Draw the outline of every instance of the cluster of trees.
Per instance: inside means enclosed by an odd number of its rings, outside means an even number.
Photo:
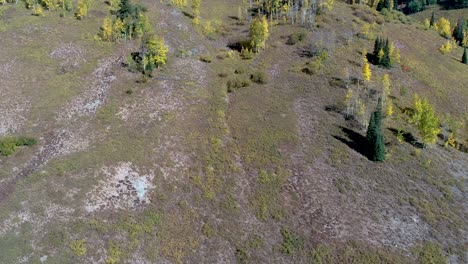
[[[299,23],[302,25],[307,25],[312,26],[315,22],[315,16],[327,10],[332,10],[334,5],[334,0],[260,0],[243,0],[243,3],[238,12],[239,13],[238,17],[241,21],[246,20],[251,22],[253,13],[260,16],[266,16],[271,21],[281,21],[285,22],[289,21],[293,24]]]
[[[148,17],[144,14],[146,8],[140,5],[134,5],[128,0],[121,0],[119,4],[111,3],[111,7],[116,4],[115,10],[111,10],[112,17],[108,16],[104,19],[99,36],[101,40],[108,41],[116,41],[120,39],[128,39],[142,36],[145,33],[151,31],[151,28]]]
[[[44,12],[44,9],[50,11],[54,11],[61,10],[69,12],[74,10],[73,0],[24,0],[25,6],[27,9],[31,9],[33,11],[33,15],[39,16],[43,16]],[[81,19],[86,16],[90,7],[92,0],[78,0],[76,7],[75,17],[78,19]],[[13,3],[17,4],[19,0],[0,0],[0,6],[8,3]]]
[[[394,43],[393,42],[389,42],[388,38],[384,39],[380,37],[379,37],[375,39],[374,46],[373,56],[375,64],[380,65],[386,68],[390,68],[395,64],[400,63],[400,56],[399,49],[395,47]]]
[[[152,77],[154,69],[166,64],[167,60],[167,56],[168,48],[165,44],[164,39],[158,36],[154,33],[150,33],[143,36],[141,45],[139,51],[132,53],[131,57],[131,61],[129,63],[131,68],[140,72],[146,77]]]

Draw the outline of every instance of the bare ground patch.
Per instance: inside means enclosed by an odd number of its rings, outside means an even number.
[[[101,170],[104,175],[104,179],[100,181],[93,191],[89,192],[85,208],[86,211],[91,212],[108,209],[133,209],[143,204],[150,203],[150,190],[154,188],[152,181],[154,177],[153,173],[141,175],[138,169],[134,167],[131,163],[121,163],[114,167],[106,167]]]

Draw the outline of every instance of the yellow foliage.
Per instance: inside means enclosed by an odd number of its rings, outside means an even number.
[[[166,64],[168,48],[165,44],[165,42],[163,38],[158,38],[157,36],[153,35],[149,37],[148,37],[146,41],[147,53],[148,51],[149,58],[148,58],[153,64],[159,68],[160,65],[162,65]]]
[[[455,138],[454,133],[450,133],[448,138],[446,142],[445,143],[446,148],[448,146],[450,146],[456,148],[457,148],[457,144]]]
[[[111,18],[107,16],[107,17],[104,18],[103,24],[101,28],[101,38],[105,41],[112,41],[113,30],[113,26]]]
[[[450,38],[452,34],[451,29],[450,21],[447,19],[443,17],[442,17],[435,23],[435,27],[438,32],[444,37],[446,38]]]
[[[380,63],[381,63],[382,60],[385,54],[383,50],[384,49],[380,49],[378,53],[379,64]]]
[[[81,19],[86,16],[87,16],[89,6],[86,0],[79,0],[78,3],[77,7],[77,11],[75,15],[77,19]]]
[[[58,4],[56,0],[42,0],[41,2],[44,4],[48,11],[49,10],[55,10],[57,6],[57,4]]]
[[[38,16],[43,16],[43,9],[41,5],[35,5],[35,7],[33,9],[33,15]]]
[[[436,116],[433,107],[429,103],[425,97],[422,101],[416,93],[414,99],[414,104],[413,108],[414,110],[413,115],[410,121],[415,124],[418,128],[420,134],[424,143],[435,143],[437,139],[437,136],[440,131],[440,125],[438,117]]]
[[[257,18],[254,19],[251,24],[249,28],[250,32],[249,32],[251,43],[251,44],[255,49],[258,53],[259,49],[261,49],[265,48],[265,43],[269,36],[269,32],[268,23],[265,16],[264,15],[261,19]]]
[[[119,18],[116,18],[113,24],[112,29],[113,33],[113,37],[115,40],[121,38],[125,33],[125,25],[123,21]]]
[[[334,5],[334,0],[325,0],[321,3],[320,7],[323,8],[325,8],[329,10],[330,12],[333,9]]]
[[[430,20],[426,18],[424,21],[424,25],[425,29],[429,29],[430,27]]]
[[[452,51],[453,47],[452,42],[449,40],[439,48],[439,52],[440,50],[443,54],[450,53]]]
[[[397,49],[392,41],[389,46],[389,48],[390,60],[391,64],[400,63],[401,61],[400,53],[398,47]]]
[[[362,70],[363,79],[368,82],[371,80],[372,73],[370,67],[369,63],[368,62],[364,62],[364,64]]]
[[[387,104],[386,115],[389,117],[393,115],[393,104],[390,99]]]
[[[111,8],[112,11],[116,11],[120,9],[121,1],[119,0],[109,0],[109,4]]]
[[[376,27],[376,23],[375,22],[371,24],[367,23],[364,23],[362,27],[361,26],[361,30],[360,34],[365,38],[371,40],[375,39],[375,32],[374,32]]]
[[[367,50],[364,48],[362,52],[362,58],[363,64],[367,62],[368,62],[367,55]]]
[[[467,45],[468,47],[468,31],[466,30],[465,29],[463,36],[464,34],[464,36],[463,40],[462,45],[466,47]]]
[[[172,5],[173,5],[179,8],[183,8],[186,7],[188,2],[186,1],[188,0],[171,0]]]

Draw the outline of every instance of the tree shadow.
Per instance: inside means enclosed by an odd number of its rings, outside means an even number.
[[[241,52],[243,48],[251,49],[250,41],[248,40],[232,40],[234,41],[230,41],[227,46],[229,49],[234,50],[240,52]]]
[[[184,11],[182,11],[183,15],[184,15],[189,18],[192,19],[194,19],[194,16],[191,14]]]
[[[351,148],[365,157],[369,159],[369,154],[370,154],[367,147],[368,143],[366,138],[362,135],[357,132],[354,131],[345,127],[340,126],[340,128],[346,135],[347,139],[340,136],[332,136],[336,139],[347,145]]]
[[[412,133],[399,130],[398,130],[394,128],[388,128],[388,130],[392,132],[395,136],[397,136],[401,135],[401,136],[406,143],[408,143],[413,146],[419,148],[424,148],[424,144],[418,141],[414,135]]]

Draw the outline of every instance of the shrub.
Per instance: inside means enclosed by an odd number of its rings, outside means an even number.
[[[450,40],[447,41],[447,42],[442,45],[439,49],[439,51],[443,53],[443,54],[450,53],[452,51],[453,47],[453,46]]]
[[[249,86],[250,84],[248,80],[243,78],[236,78],[229,80],[227,83],[227,90],[229,93],[235,91],[236,89]]]
[[[5,137],[7,138],[0,139],[0,154],[7,156],[11,155],[16,149],[17,147],[22,146],[32,146],[36,144],[37,142],[34,138],[24,137]]]
[[[244,74],[246,72],[246,68],[244,67],[238,67],[240,68],[236,68],[234,72],[236,74]]]
[[[84,240],[75,240],[77,241],[72,241],[70,244],[70,248],[75,255],[77,256],[81,256],[85,255],[87,250],[86,247],[86,241]]]
[[[244,59],[249,60],[253,58],[254,56],[254,54],[252,50],[247,48],[242,48],[241,53],[241,57]]]
[[[279,248],[280,252],[284,254],[291,255],[300,250],[303,248],[303,241],[302,239],[298,237],[289,230],[285,228],[281,228],[281,233],[283,238],[283,242],[281,244]]]
[[[266,76],[265,72],[258,71],[254,73],[252,73],[250,79],[254,82],[260,84],[266,84],[267,82],[267,74]]]
[[[305,40],[306,36],[306,33],[302,31],[293,34],[289,36],[289,38],[287,42],[288,45],[294,45]]]
[[[312,61],[306,63],[306,67],[302,69],[302,73],[303,72],[310,75],[316,74],[322,67],[322,60],[319,58],[321,57],[315,57],[315,58],[311,60]]]
[[[212,61],[212,57],[209,55],[202,55],[199,57],[200,61],[208,63],[211,63]]]

